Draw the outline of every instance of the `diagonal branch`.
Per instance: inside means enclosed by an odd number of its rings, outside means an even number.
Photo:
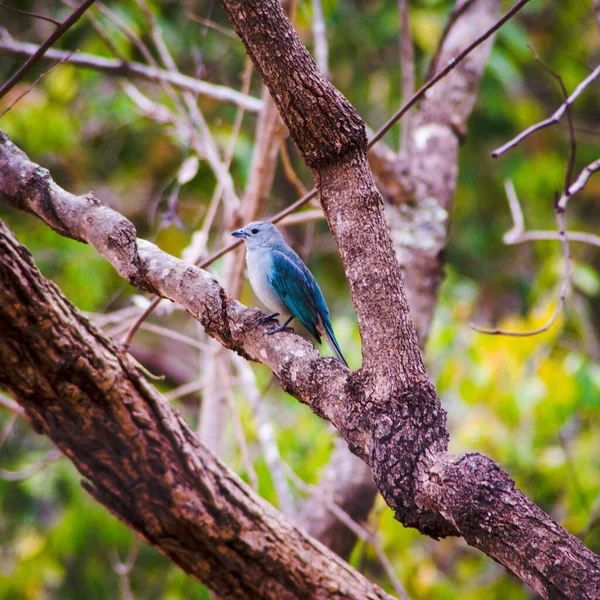
[[[387,600],[391,598],[314,540],[302,533],[265,501],[260,498],[199,441],[182,417],[140,376],[128,355],[77,311],[51,282],[44,279],[33,263],[31,255],[0,222],[0,293],[3,299],[0,309],[0,384],[14,394],[38,432],[49,436],[85,477],[83,485],[91,495],[188,574],[200,580],[224,597],[257,600],[264,598],[333,598],[339,600],[366,598]]]
[[[0,89],[0,99],[6,95],[43,57],[47,50],[77,22],[89,7],[93,4],[95,0],[84,0],[48,37],[40,46],[36,51],[13,75]]]
[[[77,67],[90,69],[105,73],[109,75],[128,78],[134,78],[155,83],[167,82],[180,89],[189,91],[223,102],[239,105],[251,112],[258,112],[262,106],[262,101],[257,98],[245,95],[231,88],[206,82],[180,73],[138,63],[107,58],[91,54],[81,53],[69,57],[69,52],[50,48],[40,60],[47,61],[59,61],[68,59],[68,63]],[[11,40],[5,36],[0,38],[0,54],[8,56],[25,57],[34,55],[39,49],[38,45]]]
[[[496,158],[500,156],[510,149],[514,147],[535,132],[555,124],[559,122],[563,115],[565,115],[570,107],[586,88],[600,76],[600,65],[598,65],[587,77],[578,84],[570,96],[559,107],[550,117],[527,128],[508,142],[503,145],[492,152],[491,157]]]
[[[594,598],[600,582],[600,559],[525,497],[496,463],[476,453],[454,458],[445,452],[445,416],[426,377],[406,381],[404,386],[392,377],[372,377],[367,369],[352,374],[333,358],[320,358],[311,343],[292,333],[266,337],[263,327],[254,327],[258,313],[229,298],[210,274],[166,254],[147,241],[136,239],[134,225],[92,196],[73,196],[56,185],[45,170],[33,163],[1,133],[0,138],[0,197],[16,208],[33,213],[64,235],[91,243],[129,282],[179,302],[202,324],[208,334],[241,355],[269,366],[284,389],[336,426],[354,453],[370,464],[380,491],[401,522],[433,537],[458,535],[513,571],[546,598],[563,597]],[[20,317],[10,314],[0,319],[13,335],[0,335],[0,345],[9,355],[0,360],[1,383],[10,388],[25,407],[39,430],[46,431],[41,415],[46,409],[56,429],[53,439],[92,481],[107,470],[104,461],[118,460],[120,473],[124,456],[134,457],[135,486],[119,484],[117,497],[108,500],[106,487],[94,488],[94,495],[118,514],[127,509],[142,510],[127,521],[149,539],[145,526],[158,529],[167,523],[180,532],[189,530],[167,514],[157,520],[153,511],[135,503],[150,499],[157,472],[152,468],[140,475],[140,470],[156,449],[172,452],[173,444],[186,450],[186,459],[173,458],[186,471],[159,475],[171,498],[174,482],[195,482],[207,455],[184,424],[166,418],[174,413],[152,394],[139,406],[130,402],[132,391],[114,396],[115,384],[124,380],[130,391],[131,367],[122,350],[111,344],[110,353],[118,356],[117,367],[128,370],[125,376],[101,362],[97,371],[92,368],[97,359],[89,354],[90,335],[80,331],[71,342],[33,353],[34,367],[23,361],[24,354],[32,353],[31,338],[16,327]],[[103,440],[90,445],[103,450],[79,455],[65,445],[95,409],[103,411],[99,422],[89,423],[91,430],[80,431],[89,450],[92,433],[115,436],[110,446]],[[152,543],[169,543],[162,550],[174,560],[173,535],[151,529]],[[239,495],[220,481],[208,486],[201,498]],[[40,323],[54,322],[36,307],[24,326],[28,332],[38,330]],[[206,566],[193,551],[177,558],[184,567],[198,569]],[[93,401],[82,406],[77,389],[82,377],[93,390]],[[63,322],[41,329],[43,342],[51,335],[70,334]],[[24,307],[3,291],[0,310],[11,312]],[[203,533],[204,523],[188,534],[213,550]],[[46,363],[54,381],[31,388],[44,374],[41,366]],[[130,421],[146,430],[151,439],[133,436]],[[157,427],[174,441],[164,448],[163,439],[153,437]],[[68,414],[68,421],[59,424],[54,411],[63,408]],[[123,410],[126,414],[124,429],[116,424]],[[123,451],[123,437],[137,446]],[[235,560],[225,563],[240,577]],[[0,269],[7,262],[9,254],[3,249]],[[136,492],[135,499],[122,496],[133,488]],[[189,499],[179,486],[176,498]],[[221,577],[234,577],[220,565]],[[65,302],[53,298],[63,314]],[[229,542],[239,551],[234,533]],[[65,349],[73,347],[73,354],[64,355]],[[217,521],[229,524],[227,515]],[[228,511],[221,501],[217,508]],[[0,274],[0,285],[8,279]]]

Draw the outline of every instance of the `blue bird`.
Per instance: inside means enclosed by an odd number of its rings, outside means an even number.
[[[266,333],[270,334],[292,329],[287,326],[295,316],[320,344],[323,335],[335,355],[344,365],[348,366],[333,332],[328,308],[322,293],[314,277],[297,253],[287,244],[273,223],[256,221],[249,224],[243,228],[232,232],[233,236],[243,239],[247,248],[246,258],[250,282],[257,296],[273,313],[260,319],[261,323],[273,320],[278,316],[288,317],[282,325],[271,329]]]

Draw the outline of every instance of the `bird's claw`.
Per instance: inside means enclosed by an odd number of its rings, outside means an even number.
[[[259,318],[256,322],[256,326],[264,324],[268,322],[274,321],[278,320],[275,318],[280,315],[276,312],[268,315],[265,315]]]
[[[280,326],[269,329],[266,331],[267,335],[272,335],[276,333],[283,332],[294,332],[294,331],[293,327],[285,325],[280,325]]]

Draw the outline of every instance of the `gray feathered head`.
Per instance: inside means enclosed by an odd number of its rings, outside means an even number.
[[[242,238],[245,242],[248,249],[254,249],[262,247],[269,247],[280,244],[285,242],[281,234],[275,225],[271,223],[262,221],[256,221],[250,223],[244,227],[231,233],[235,237]]]

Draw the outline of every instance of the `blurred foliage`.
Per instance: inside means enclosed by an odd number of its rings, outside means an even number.
[[[554,229],[553,194],[563,186],[568,148],[566,121],[533,136],[499,160],[492,160],[489,152],[532,123],[551,114],[562,100],[555,80],[532,59],[527,43],[561,75],[569,92],[588,74],[600,56],[599,38],[590,3],[537,0],[499,32],[460,156],[460,178],[448,257],[449,269],[425,356],[449,419],[452,452],[480,451],[497,460],[531,498],[574,534],[589,528],[584,542],[600,553],[600,527],[587,527],[600,493],[600,365],[599,253],[595,247],[574,244],[573,288],[564,313],[549,331],[533,338],[485,337],[469,328],[470,321],[526,331],[543,323],[553,311],[563,270],[560,248],[553,241],[505,247],[501,237],[512,225],[501,181],[508,176],[514,182],[530,229]],[[186,139],[176,130],[142,116],[121,88],[122,80],[64,64],[50,73],[0,121],[0,125],[31,158],[50,169],[57,183],[78,194],[93,189],[105,201],[134,221],[141,236],[155,239],[162,248],[177,255],[190,243],[194,220],[206,212],[216,180],[203,159],[195,177],[178,190],[175,221],[167,211],[179,167],[191,153]],[[125,561],[134,534],[86,496],[70,463],[63,458],[23,481],[0,480],[0,600],[115,598],[122,592],[113,565],[117,554]],[[400,106],[397,2],[377,0],[324,0],[332,79],[374,130]],[[531,598],[531,591],[497,564],[457,540],[434,541],[401,527],[382,502],[372,517],[382,545],[412,598],[436,599]],[[128,306],[135,294],[91,248],[60,237],[36,219],[0,206],[0,215],[31,250],[39,266],[82,311],[102,312]],[[245,55],[240,42],[189,17],[189,12],[230,29],[218,2],[151,2],[167,43],[183,73],[200,72],[207,81],[240,89]],[[259,365],[255,370],[283,458],[302,479],[314,484],[333,447],[330,427],[270,383],[269,371]],[[309,261],[329,301],[338,338],[353,368],[360,365],[359,338],[343,274],[324,222],[314,228]],[[135,599],[208,599],[207,589],[187,577],[151,548],[142,547],[129,578]],[[0,408],[0,425],[9,434],[0,451],[0,468],[15,471],[40,463],[51,445]],[[418,75],[422,78],[452,4],[447,0],[413,0],[411,12]],[[578,144],[576,172],[598,156],[598,82],[581,95],[574,108]],[[277,504],[272,477],[261,453],[253,411],[242,389],[235,388],[238,408],[259,479],[260,494]],[[572,230],[596,231],[600,218],[600,176],[569,204],[568,223]],[[245,115],[230,169],[238,190],[244,189],[250,167],[257,116]],[[201,96],[198,101],[222,153],[229,143],[236,107]],[[56,46],[109,57],[114,53],[85,17]],[[53,26],[3,10],[1,23],[17,40],[41,43]],[[198,368],[198,351],[142,331],[137,342],[156,353],[167,352]],[[147,44],[151,37],[145,18],[133,0],[107,4]],[[137,47],[94,7],[90,12],[106,29],[115,48],[128,60],[144,61]],[[359,543],[351,559],[354,565],[392,591],[372,548]],[[271,215],[296,198],[281,169],[277,173],[268,211]],[[18,7],[64,19],[69,9],[55,0],[24,0]],[[196,325],[178,313],[154,318],[155,322],[197,337]],[[296,22],[303,41],[312,49],[310,2],[300,2]],[[232,426],[223,458],[247,479]],[[145,95],[172,108],[172,101],[158,85],[135,82]],[[190,395],[175,403],[196,427],[198,396]],[[209,248],[218,248],[228,234],[220,213],[209,237]],[[1,56],[0,80],[4,81],[20,62]],[[293,163],[306,186],[311,187],[310,174],[294,154]],[[296,227],[289,233],[299,248],[304,243],[307,227]],[[10,94],[12,100],[42,72],[40,68]],[[387,134],[386,142],[397,148],[399,127]],[[260,97],[260,82],[254,75],[250,94]],[[181,383],[170,380],[158,386],[165,392]],[[241,301],[257,304],[247,287]]]

